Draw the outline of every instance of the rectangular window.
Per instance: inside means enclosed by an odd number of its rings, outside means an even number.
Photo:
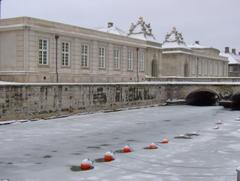
[[[133,70],[133,51],[128,51],[128,65],[127,63],[128,67],[128,70],[131,71]]]
[[[216,75],[215,74],[215,64],[213,60],[212,62],[212,76]]]
[[[105,48],[101,47],[100,49],[99,47],[99,68],[105,68]]]
[[[114,69],[120,69],[120,50],[119,49],[115,49],[113,52],[114,64]]]
[[[217,74],[217,64],[218,63],[214,62],[214,76],[218,75]]]
[[[205,73],[205,64],[203,59],[202,61],[202,74],[204,77]]]
[[[81,67],[88,67],[89,55],[89,46],[87,45],[82,45],[81,48]]]
[[[140,56],[139,59],[140,57],[139,62],[139,71],[145,71],[145,55],[143,51],[140,52]]]
[[[192,75],[195,75],[196,71],[196,67],[194,59],[192,62],[191,60],[191,69]]]
[[[62,66],[70,66],[70,43],[68,42],[62,42]]]
[[[211,76],[211,63],[212,62],[208,61],[208,76]]]
[[[208,73],[208,63],[205,59],[205,61],[203,61],[204,67],[204,75],[207,75]]]
[[[202,62],[198,60],[198,74],[201,75],[202,75]]]
[[[40,39],[39,42],[39,64],[42,65],[48,65],[48,40],[44,39]]]

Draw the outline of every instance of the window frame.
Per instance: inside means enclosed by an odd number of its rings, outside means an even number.
[[[232,73],[234,72],[234,66],[230,65],[229,68],[229,72]]]
[[[113,50],[113,62],[114,70],[120,70],[121,68],[121,52],[119,48],[117,48]]]
[[[71,42],[67,41],[62,41],[61,44],[61,66],[64,67],[70,67],[71,65]],[[68,51],[64,50],[66,47],[65,48],[66,44],[68,44]],[[68,55],[68,64],[66,64],[66,55]]]
[[[98,68],[101,69],[106,69],[106,48],[104,47],[99,47],[98,50]]]
[[[143,51],[138,52],[140,53],[139,58],[139,72],[145,72],[145,52]]]
[[[203,74],[202,60],[200,59],[198,59],[198,75],[202,76]]]
[[[194,75],[196,74],[196,61],[194,60],[192,61],[191,62],[191,74]]]
[[[45,38],[39,38],[38,41],[38,64],[42,66],[46,66],[49,65],[49,40]],[[46,46],[47,44],[47,48],[45,50],[44,48],[44,41],[48,42],[47,43]],[[46,63],[44,63],[44,53],[46,53]],[[40,48],[40,40],[41,42],[41,47],[43,48]],[[40,53],[41,51],[41,55],[40,57]]]
[[[89,68],[89,63],[90,51],[89,53],[90,49],[90,46],[87,44],[82,44],[81,47],[81,67],[84,68]],[[85,49],[87,46],[87,52],[86,54]],[[84,52],[83,50],[84,47]],[[84,59],[86,60],[83,60]]]
[[[134,67],[133,69],[134,65],[134,51],[132,50],[128,50],[127,55],[127,70],[129,71],[133,71]]]

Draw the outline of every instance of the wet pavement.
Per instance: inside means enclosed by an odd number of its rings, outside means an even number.
[[[240,119],[236,120],[240,115],[240,111],[232,111],[226,110],[221,107],[166,106],[168,107],[156,107],[116,112],[100,113],[85,115],[78,115],[66,118],[51,120],[42,120],[34,122],[17,123],[0,126],[0,181],[7,179],[11,181],[92,181],[96,180],[107,181],[117,181],[132,180],[145,181],[145,180],[162,181],[236,181],[236,168],[240,166]],[[109,163],[101,162],[95,162],[93,170],[83,172],[78,170],[74,171],[70,168],[77,168],[83,159],[88,158],[92,160],[102,158],[105,152],[120,150],[124,145],[129,145],[135,150],[131,153],[126,154],[115,152],[115,160]],[[143,149],[153,142],[157,143],[158,149],[153,150]],[[181,137],[187,133],[193,133],[194,131],[200,135],[191,135],[191,139],[185,139]],[[165,138],[169,139],[169,144],[163,144],[159,143]]]

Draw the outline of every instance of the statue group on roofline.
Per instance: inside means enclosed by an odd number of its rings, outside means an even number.
[[[141,34],[145,35],[143,36],[145,37],[149,36],[153,38],[154,39],[155,39],[154,35],[153,35],[151,26],[150,22],[148,25],[144,20],[143,17],[139,17],[139,18],[136,24],[132,23],[130,27],[128,35]],[[138,29],[137,31],[138,26],[140,26],[141,30]]]
[[[179,33],[176,28],[177,27],[173,27],[172,31],[165,36],[165,40],[164,43],[169,42],[175,42],[179,44],[185,44],[184,39],[182,35],[182,33]]]

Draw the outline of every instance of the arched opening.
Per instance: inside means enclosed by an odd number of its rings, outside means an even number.
[[[217,104],[219,100],[219,98],[217,94],[213,92],[209,91],[197,91],[195,92],[194,92],[188,95],[186,99],[186,103],[189,105],[202,106],[213,106],[217,105]]]
[[[240,93],[236,93],[238,94],[234,94],[232,97],[232,109],[236,110],[240,110]]]
[[[157,63],[155,59],[153,59],[152,62],[152,77],[157,77],[158,76],[157,69]]]

